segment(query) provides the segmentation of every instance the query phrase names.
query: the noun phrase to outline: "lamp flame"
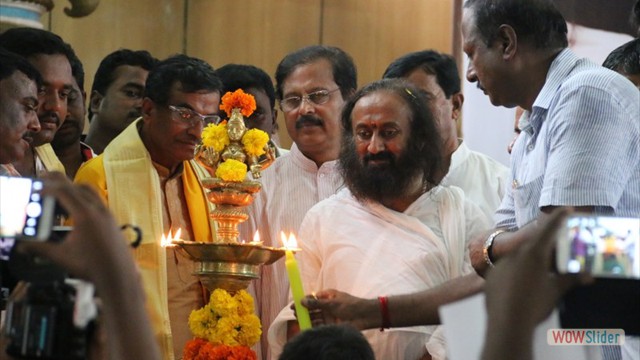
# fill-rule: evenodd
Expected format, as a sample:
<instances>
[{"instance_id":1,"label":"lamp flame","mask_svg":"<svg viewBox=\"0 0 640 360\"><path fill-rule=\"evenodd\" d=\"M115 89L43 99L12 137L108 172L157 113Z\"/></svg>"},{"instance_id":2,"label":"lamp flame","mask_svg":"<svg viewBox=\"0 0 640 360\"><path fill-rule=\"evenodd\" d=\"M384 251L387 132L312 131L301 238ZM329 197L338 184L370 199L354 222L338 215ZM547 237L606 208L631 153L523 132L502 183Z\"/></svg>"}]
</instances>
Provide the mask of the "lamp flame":
<instances>
[{"instance_id":1,"label":"lamp flame","mask_svg":"<svg viewBox=\"0 0 640 360\"><path fill-rule=\"evenodd\" d=\"M288 239L287 238L285 234L281 230L281 240L285 248L291 250L299 250L296 237L293 233L290 233Z\"/></svg>"},{"instance_id":2,"label":"lamp flame","mask_svg":"<svg viewBox=\"0 0 640 360\"><path fill-rule=\"evenodd\" d=\"M256 231L253 238L253 241L250 242L249 245L261 245L262 243L260 239L259 231Z\"/></svg>"},{"instance_id":3,"label":"lamp flame","mask_svg":"<svg viewBox=\"0 0 640 360\"><path fill-rule=\"evenodd\" d=\"M173 242L171 241L180 239L181 232L181 228L179 228L172 236L171 229L169 232L166 236L162 233L160 245L163 247L174 246Z\"/></svg>"}]
</instances>

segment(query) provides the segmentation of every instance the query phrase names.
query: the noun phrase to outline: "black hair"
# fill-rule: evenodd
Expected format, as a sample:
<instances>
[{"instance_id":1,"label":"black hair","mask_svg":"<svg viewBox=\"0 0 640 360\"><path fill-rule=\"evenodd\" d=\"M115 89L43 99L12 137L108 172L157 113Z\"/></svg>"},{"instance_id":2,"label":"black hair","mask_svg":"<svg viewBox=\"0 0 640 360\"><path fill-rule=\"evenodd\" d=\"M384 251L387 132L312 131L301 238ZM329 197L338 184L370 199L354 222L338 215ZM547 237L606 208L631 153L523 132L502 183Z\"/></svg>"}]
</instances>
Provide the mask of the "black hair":
<instances>
[{"instance_id":1,"label":"black hair","mask_svg":"<svg viewBox=\"0 0 640 360\"><path fill-rule=\"evenodd\" d=\"M564 48L568 46L566 21L550 0L466 0L464 8L472 10L474 15L474 25L484 43L489 46L497 39L499 27L504 24L511 26L515 31L519 39L527 42L536 48L550 50L560 48Z\"/></svg>"},{"instance_id":2,"label":"black hair","mask_svg":"<svg viewBox=\"0 0 640 360\"><path fill-rule=\"evenodd\" d=\"M456 63L453 57L433 50L424 50L406 54L395 60L388 66L383 75L383 78L402 78L408 76L410 73L419 68L429 74L436 76L438 84L443 90L444 94L448 98L461 91L460 77Z\"/></svg>"},{"instance_id":3,"label":"black hair","mask_svg":"<svg viewBox=\"0 0 640 360\"><path fill-rule=\"evenodd\" d=\"M440 178L442 159L442 141L436 125L436 119L428 105L428 101L425 95L406 81L401 79L383 79L366 85L355 93L345 104L341 115L342 139L339 161L339 167L346 185L356 198L377 200L402 194L406 190L403 186L414 180L410 178L417 174L421 175L424 186L430 188L429 184L438 185ZM359 100L370 94L381 91L391 93L401 98L411 112L410 125L410 134L405 151L407 162L411 162L411 167L401 164L394 179L399 179L400 183L391 185L390 181L382 187L379 181L375 179L363 179L356 154L354 134L352 126L352 111ZM357 181L364 181L362 186Z\"/></svg>"},{"instance_id":4,"label":"black hair","mask_svg":"<svg viewBox=\"0 0 640 360\"><path fill-rule=\"evenodd\" d=\"M177 82L181 83L182 91L188 93L203 90L207 90L213 92L221 92L222 88L222 83L216 74L212 66L200 59L181 54L170 57L158 63L150 72L147 78L145 89L145 96L157 104L167 104L170 94L172 86Z\"/></svg>"},{"instance_id":5,"label":"black hair","mask_svg":"<svg viewBox=\"0 0 640 360\"><path fill-rule=\"evenodd\" d=\"M42 79L40 74L34 66L23 57L19 55L0 47L0 81L10 77L17 71L21 72L36 83L36 88L39 89L42 85Z\"/></svg>"},{"instance_id":6,"label":"black hair","mask_svg":"<svg viewBox=\"0 0 640 360\"><path fill-rule=\"evenodd\" d=\"M278 360L374 360L375 358L372 348L364 336L358 331L351 327L343 325L324 325L307 330L299 334L286 344Z\"/></svg>"},{"instance_id":7,"label":"black hair","mask_svg":"<svg viewBox=\"0 0 640 360\"><path fill-rule=\"evenodd\" d=\"M331 63L335 83L339 86L343 99L348 99L351 94L357 89L357 71L352 58L340 48L328 46L312 45L295 51L285 56L278 65L275 76L276 82L276 92L278 99L282 99L283 93L283 84L289 76L298 66L308 64L316 61L320 59L325 59Z\"/></svg>"},{"instance_id":8,"label":"black hair","mask_svg":"<svg viewBox=\"0 0 640 360\"><path fill-rule=\"evenodd\" d=\"M72 74L80 90L83 91L84 89L85 74L84 70L83 65L79 58L74 54L70 59L69 57L69 61L71 68Z\"/></svg>"},{"instance_id":9,"label":"black hair","mask_svg":"<svg viewBox=\"0 0 640 360\"><path fill-rule=\"evenodd\" d=\"M151 55L148 51L142 50L137 51L126 49L121 49L107 55L100 63L94 77L92 88L92 92L96 91L104 95L111 84L115 79L113 74L118 67L124 65L137 66L149 71L158 63L158 60Z\"/></svg>"},{"instance_id":10,"label":"black hair","mask_svg":"<svg viewBox=\"0 0 640 360\"><path fill-rule=\"evenodd\" d=\"M119 49L106 56L100 63L94 77L91 92L96 91L101 94L105 95L109 87L115 80L114 73L118 67L125 65L133 66L137 66L149 71L158 63L158 59L154 58L147 50L140 50L136 51L128 49ZM89 119L91 119L93 114L89 106Z\"/></svg>"},{"instance_id":11,"label":"black hair","mask_svg":"<svg viewBox=\"0 0 640 360\"><path fill-rule=\"evenodd\" d=\"M216 73L222 82L223 84L223 94L230 91L232 92L238 89L246 89L251 88L262 89L266 94L269 99L271 108L275 108L275 91L274 86L270 77L265 71L253 65L233 64L227 64L217 69Z\"/></svg>"},{"instance_id":12,"label":"black hair","mask_svg":"<svg viewBox=\"0 0 640 360\"><path fill-rule=\"evenodd\" d=\"M49 55L62 55L66 57L70 64L76 59L78 59L74 51L69 44L65 43L60 36L45 30L30 28L11 28L0 34L0 45L6 49L26 58L42 54Z\"/></svg>"},{"instance_id":13,"label":"black hair","mask_svg":"<svg viewBox=\"0 0 640 360\"><path fill-rule=\"evenodd\" d=\"M626 43L615 49L608 55L603 64L603 66L610 69L623 74L624 75L631 75L640 74L640 38L637 38Z\"/></svg>"}]
</instances>

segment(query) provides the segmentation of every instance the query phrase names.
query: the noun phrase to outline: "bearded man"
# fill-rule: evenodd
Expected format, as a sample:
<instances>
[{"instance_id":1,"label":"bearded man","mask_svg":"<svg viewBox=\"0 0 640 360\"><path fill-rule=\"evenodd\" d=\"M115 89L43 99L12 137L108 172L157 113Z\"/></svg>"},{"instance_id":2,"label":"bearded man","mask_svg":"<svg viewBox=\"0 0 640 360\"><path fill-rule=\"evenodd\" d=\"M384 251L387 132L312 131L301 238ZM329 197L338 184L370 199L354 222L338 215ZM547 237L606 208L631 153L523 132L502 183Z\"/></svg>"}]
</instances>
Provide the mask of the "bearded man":
<instances>
[{"instance_id":1,"label":"bearded man","mask_svg":"<svg viewBox=\"0 0 640 360\"><path fill-rule=\"evenodd\" d=\"M302 250L299 257L305 290L309 292L332 288L362 297L400 294L428 289L450 280L472 272L466 249L467 239L488 227L480 208L465 199L461 189L437 186L441 178L442 142L439 137L433 113L428 108L426 98L417 90L402 80L383 80L365 86L345 105L341 119L343 134L339 161L346 188L310 209L302 223L298 240ZM421 326L384 331L372 330L362 331L379 359L405 359L444 358L444 347L442 336L435 326ZM274 347L280 346L286 337L284 321L293 318L292 310L284 308L270 329L269 338ZM390 326L384 320L383 327Z\"/></svg>"}]
</instances>

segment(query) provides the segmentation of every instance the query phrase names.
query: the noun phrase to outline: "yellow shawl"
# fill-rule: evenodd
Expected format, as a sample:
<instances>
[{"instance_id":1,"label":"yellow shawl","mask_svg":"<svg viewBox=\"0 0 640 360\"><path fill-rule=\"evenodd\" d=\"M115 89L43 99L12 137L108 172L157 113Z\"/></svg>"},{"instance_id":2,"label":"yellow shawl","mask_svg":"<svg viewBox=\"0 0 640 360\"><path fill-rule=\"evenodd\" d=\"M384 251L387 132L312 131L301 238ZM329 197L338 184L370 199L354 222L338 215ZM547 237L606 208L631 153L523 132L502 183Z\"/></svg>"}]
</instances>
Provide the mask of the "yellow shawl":
<instances>
[{"instance_id":1,"label":"yellow shawl","mask_svg":"<svg viewBox=\"0 0 640 360\"><path fill-rule=\"evenodd\" d=\"M64 174L66 173L64 166L60 161L54 151L49 142L40 146L34 148L35 153L40 159L48 172L56 171L60 172Z\"/></svg>"},{"instance_id":2,"label":"yellow shawl","mask_svg":"<svg viewBox=\"0 0 640 360\"><path fill-rule=\"evenodd\" d=\"M142 243L134 252L134 256L139 266L148 302L147 307L165 359L173 359L173 350L169 320L167 290L166 258L165 251L159 244L163 230L160 179L153 165L149 154L140 138L137 125L140 119L129 126L107 146L103 154L91 160L80 168L76 177L76 182L90 183L96 186L121 224L129 223L139 226L142 230ZM196 173L189 162L185 162L183 176L184 190L194 235L197 240L211 242L215 231L209 218L206 199Z\"/></svg>"}]
</instances>

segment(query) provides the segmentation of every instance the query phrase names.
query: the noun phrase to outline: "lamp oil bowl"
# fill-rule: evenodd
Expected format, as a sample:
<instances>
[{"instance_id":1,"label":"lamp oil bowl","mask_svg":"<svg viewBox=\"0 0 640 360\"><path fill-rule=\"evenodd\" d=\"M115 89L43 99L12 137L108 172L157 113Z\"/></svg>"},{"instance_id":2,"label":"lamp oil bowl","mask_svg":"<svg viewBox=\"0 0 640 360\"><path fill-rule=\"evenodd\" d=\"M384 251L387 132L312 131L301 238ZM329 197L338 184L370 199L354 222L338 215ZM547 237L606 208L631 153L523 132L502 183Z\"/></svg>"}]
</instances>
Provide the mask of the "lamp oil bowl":
<instances>
[{"instance_id":1,"label":"lamp oil bowl","mask_svg":"<svg viewBox=\"0 0 640 360\"><path fill-rule=\"evenodd\" d=\"M180 240L175 240L172 242L186 251L196 262L194 273L208 290L219 288L232 292L247 288L251 280L259 278L260 266L272 264L284 255L284 250L254 243L244 244L221 244L203 243Z\"/></svg>"}]
</instances>

